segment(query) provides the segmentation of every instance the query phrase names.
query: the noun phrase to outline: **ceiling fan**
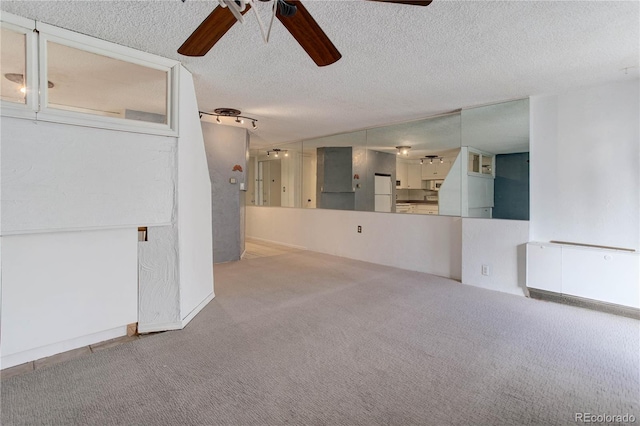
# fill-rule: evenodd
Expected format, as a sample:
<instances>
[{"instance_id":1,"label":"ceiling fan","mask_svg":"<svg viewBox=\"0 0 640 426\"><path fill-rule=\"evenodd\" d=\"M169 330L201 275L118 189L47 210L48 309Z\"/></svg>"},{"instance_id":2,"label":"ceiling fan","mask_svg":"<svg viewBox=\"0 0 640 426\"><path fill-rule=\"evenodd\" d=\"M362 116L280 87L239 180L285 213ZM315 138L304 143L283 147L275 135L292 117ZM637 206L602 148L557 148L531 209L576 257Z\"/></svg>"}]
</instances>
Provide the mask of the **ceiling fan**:
<instances>
[{"instance_id":1,"label":"ceiling fan","mask_svg":"<svg viewBox=\"0 0 640 426\"><path fill-rule=\"evenodd\" d=\"M273 17L277 17L315 63L320 67L332 64L341 58L341 54L300 1L296 0L258 0L264 2L273 1ZM254 0L219 0L220 4L200 25L187 39L177 51L181 54L187 56L204 56L237 21L243 22L243 16L251 7ZM369 0L373 1L424 6L428 6L432 0ZM266 41L268 41L268 36L265 32L257 12L255 13Z\"/></svg>"}]
</instances>

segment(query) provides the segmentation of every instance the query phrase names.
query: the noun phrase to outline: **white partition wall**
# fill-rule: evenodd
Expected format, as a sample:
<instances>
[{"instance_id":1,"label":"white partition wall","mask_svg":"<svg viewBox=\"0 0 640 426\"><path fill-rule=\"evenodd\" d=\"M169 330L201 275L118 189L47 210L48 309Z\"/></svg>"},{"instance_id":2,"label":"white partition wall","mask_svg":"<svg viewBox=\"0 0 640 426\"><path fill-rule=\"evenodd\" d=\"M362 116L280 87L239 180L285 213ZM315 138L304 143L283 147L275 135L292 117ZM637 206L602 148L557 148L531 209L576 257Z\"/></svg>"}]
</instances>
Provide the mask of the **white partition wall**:
<instances>
[{"instance_id":1,"label":"white partition wall","mask_svg":"<svg viewBox=\"0 0 640 426\"><path fill-rule=\"evenodd\" d=\"M4 368L123 335L128 324L140 322L140 330L155 331L184 327L213 297L210 182L192 78L186 70L176 68L174 76L180 78L174 86L181 127L180 137L101 128L93 122L92 127L9 117L1 117L1 192L2 212L1 233L2 334L1 361ZM138 226L148 227L149 242L138 242Z\"/></svg>"},{"instance_id":2,"label":"white partition wall","mask_svg":"<svg viewBox=\"0 0 640 426\"><path fill-rule=\"evenodd\" d=\"M185 69L181 67L180 78L180 136L178 146L178 223L180 279L180 319L184 325L214 297L213 276L212 219L211 214L211 186L203 136L200 123L196 97L192 75Z\"/></svg>"},{"instance_id":3,"label":"white partition wall","mask_svg":"<svg viewBox=\"0 0 640 426\"><path fill-rule=\"evenodd\" d=\"M247 206L247 236L255 238L298 247L329 254L411 270L429 273L460 280L461 218L429 215L404 215L400 214L317 209L305 209ZM362 233L357 233L357 226L362 226Z\"/></svg>"}]
</instances>

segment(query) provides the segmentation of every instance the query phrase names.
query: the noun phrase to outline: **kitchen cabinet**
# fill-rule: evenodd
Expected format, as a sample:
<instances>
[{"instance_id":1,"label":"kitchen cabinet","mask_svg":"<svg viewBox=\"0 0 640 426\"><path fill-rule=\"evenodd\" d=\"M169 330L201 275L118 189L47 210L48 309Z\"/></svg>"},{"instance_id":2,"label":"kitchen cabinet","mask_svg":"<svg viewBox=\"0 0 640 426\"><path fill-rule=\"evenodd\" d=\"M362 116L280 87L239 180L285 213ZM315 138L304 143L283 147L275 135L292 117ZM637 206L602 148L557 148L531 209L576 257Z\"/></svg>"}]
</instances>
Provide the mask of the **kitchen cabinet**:
<instances>
[{"instance_id":1,"label":"kitchen cabinet","mask_svg":"<svg viewBox=\"0 0 640 426\"><path fill-rule=\"evenodd\" d=\"M445 179L451 168L452 164L451 159L447 158L443 158L443 162L441 164L439 159L435 159L432 164L428 161L426 161L422 164L421 173L421 179L426 180Z\"/></svg>"},{"instance_id":2,"label":"kitchen cabinet","mask_svg":"<svg viewBox=\"0 0 640 426\"><path fill-rule=\"evenodd\" d=\"M412 213L413 205L412 205L408 203L396 203L396 213Z\"/></svg>"},{"instance_id":3,"label":"kitchen cabinet","mask_svg":"<svg viewBox=\"0 0 640 426\"><path fill-rule=\"evenodd\" d=\"M469 174L473 174L488 175L495 177L495 156L491 154L473 149L474 148L469 148L468 157L468 165L467 169Z\"/></svg>"},{"instance_id":4,"label":"kitchen cabinet","mask_svg":"<svg viewBox=\"0 0 640 426\"><path fill-rule=\"evenodd\" d=\"M395 185L400 189L404 189L408 188L408 163L404 162L405 161L396 160L396 181L401 183Z\"/></svg>"},{"instance_id":5,"label":"kitchen cabinet","mask_svg":"<svg viewBox=\"0 0 640 426\"><path fill-rule=\"evenodd\" d=\"M407 189L422 189L421 165L419 164L407 164Z\"/></svg>"},{"instance_id":6,"label":"kitchen cabinet","mask_svg":"<svg viewBox=\"0 0 640 426\"><path fill-rule=\"evenodd\" d=\"M415 213L420 214L424 214L437 215L438 213L438 205L436 204L417 204L415 209Z\"/></svg>"}]
</instances>

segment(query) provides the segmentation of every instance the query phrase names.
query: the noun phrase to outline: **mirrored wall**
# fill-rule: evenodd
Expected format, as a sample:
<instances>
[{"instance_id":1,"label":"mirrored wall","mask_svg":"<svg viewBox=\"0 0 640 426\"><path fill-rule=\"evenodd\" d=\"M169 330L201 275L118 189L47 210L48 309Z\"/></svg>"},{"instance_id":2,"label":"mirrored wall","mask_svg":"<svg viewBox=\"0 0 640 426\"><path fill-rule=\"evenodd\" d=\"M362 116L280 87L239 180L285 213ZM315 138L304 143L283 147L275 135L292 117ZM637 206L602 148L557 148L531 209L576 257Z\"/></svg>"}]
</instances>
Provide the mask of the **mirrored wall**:
<instances>
[{"instance_id":1,"label":"mirrored wall","mask_svg":"<svg viewBox=\"0 0 640 426\"><path fill-rule=\"evenodd\" d=\"M246 205L349 210L529 220L529 101L524 99L468 109L411 122L341 134L260 149L251 149L246 196Z\"/></svg>"}]
</instances>

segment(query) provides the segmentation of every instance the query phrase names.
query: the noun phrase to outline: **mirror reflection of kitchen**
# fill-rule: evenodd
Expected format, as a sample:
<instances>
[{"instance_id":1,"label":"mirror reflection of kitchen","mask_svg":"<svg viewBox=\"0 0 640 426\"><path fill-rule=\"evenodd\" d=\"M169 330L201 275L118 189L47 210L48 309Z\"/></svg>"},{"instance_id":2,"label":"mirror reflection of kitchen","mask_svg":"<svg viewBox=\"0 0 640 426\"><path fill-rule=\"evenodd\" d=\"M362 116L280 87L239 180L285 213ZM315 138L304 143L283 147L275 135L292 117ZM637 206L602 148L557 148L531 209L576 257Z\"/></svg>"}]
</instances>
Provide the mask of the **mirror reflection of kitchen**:
<instances>
[{"instance_id":1,"label":"mirror reflection of kitchen","mask_svg":"<svg viewBox=\"0 0 640 426\"><path fill-rule=\"evenodd\" d=\"M460 216L460 166L454 167L459 156L461 139L461 121L459 111L422 120L367 130L367 147L371 150L395 154L394 205L391 211L399 213Z\"/></svg>"},{"instance_id":2,"label":"mirror reflection of kitchen","mask_svg":"<svg viewBox=\"0 0 640 426\"><path fill-rule=\"evenodd\" d=\"M358 131L339 134L252 151L249 159L247 205L316 208L524 220L529 219L529 100L522 99L466 109L421 120Z\"/></svg>"}]
</instances>

